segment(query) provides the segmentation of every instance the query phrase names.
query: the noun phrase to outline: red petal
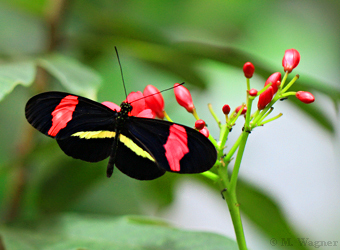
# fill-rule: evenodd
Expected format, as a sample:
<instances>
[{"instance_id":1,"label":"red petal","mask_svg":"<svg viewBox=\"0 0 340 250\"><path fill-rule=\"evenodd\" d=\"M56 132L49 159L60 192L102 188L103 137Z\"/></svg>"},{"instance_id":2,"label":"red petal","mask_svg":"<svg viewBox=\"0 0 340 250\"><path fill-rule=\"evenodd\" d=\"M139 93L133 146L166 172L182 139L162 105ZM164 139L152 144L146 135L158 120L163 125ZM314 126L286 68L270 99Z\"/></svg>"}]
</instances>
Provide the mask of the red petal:
<instances>
[{"instance_id":1,"label":"red petal","mask_svg":"<svg viewBox=\"0 0 340 250\"><path fill-rule=\"evenodd\" d=\"M298 51L294 49L288 49L287 51L286 49L282 62L282 66L284 67L284 71L289 73L296 67L297 67L300 61L300 55Z\"/></svg>"},{"instance_id":2,"label":"red petal","mask_svg":"<svg viewBox=\"0 0 340 250\"><path fill-rule=\"evenodd\" d=\"M146 109L145 100L146 99L141 99L144 97L142 93L143 92L138 91L136 92L132 92L127 96L126 101L126 102L131 103L131 104L133 108L130 114L128 115L135 116L136 116L145 109ZM139 101L134 101L137 100Z\"/></svg>"},{"instance_id":3,"label":"red petal","mask_svg":"<svg viewBox=\"0 0 340 250\"><path fill-rule=\"evenodd\" d=\"M175 83L174 86L174 91L177 102L183 107L187 109L188 112L192 113L194 108L194 106L191 95L188 89L183 86L178 84L179 83Z\"/></svg>"},{"instance_id":4,"label":"red petal","mask_svg":"<svg viewBox=\"0 0 340 250\"><path fill-rule=\"evenodd\" d=\"M208 138L209 136L209 131L207 127L205 127L199 131L201 133L206 137Z\"/></svg>"},{"instance_id":5,"label":"red petal","mask_svg":"<svg viewBox=\"0 0 340 250\"><path fill-rule=\"evenodd\" d=\"M281 74L280 72L276 72L277 73L273 73L271 76L270 75L266 81L264 86L269 85L267 84L273 83L272 86L274 95L276 93L281 82Z\"/></svg>"},{"instance_id":6,"label":"red petal","mask_svg":"<svg viewBox=\"0 0 340 250\"><path fill-rule=\"evenodd\" d=\"M120 106L117 105L117 104L107 101L101 103L106 106L115 111L120 112L121 109Z\"/></svg>"},{"instance_id":7,"label":"red petal","mask_svg":"<svg viewBox=\"0 0 340 250\"><path fill-rule=\"evenodd\" d=\"M147 85L144 90L142 94L146 97L145 100L147 107L148 107L161 119L165 118L164 117L164 112L163 114L164 108L164 100L161 93L159 93L159 90L155 87L151 85ZM155 94L158 93L160 94Z\"/></svg>"},{"instance_id":8,"label":"red petal","mask_svg":"<svg viewBox=\"0 0 340 250\"><path fill-rule=\"evenodd\" d=\"M148 118L152 118L152 119L156 117L156 114L150 109L146 109L142 111L137 115L136 115L137 117Z\"/></svg>"},{"instance_id":9,"label":"red petal","mask_svg":"<svg viewBox=\"0 0 340 250\"><path fill-rule=\"evenodd\" d=\"M274 94L273 91L273 87L271 86L259 96L258 107L259 110L261 110L265 108L270 102L272 99Z\"/></svg>"}]
</instances>

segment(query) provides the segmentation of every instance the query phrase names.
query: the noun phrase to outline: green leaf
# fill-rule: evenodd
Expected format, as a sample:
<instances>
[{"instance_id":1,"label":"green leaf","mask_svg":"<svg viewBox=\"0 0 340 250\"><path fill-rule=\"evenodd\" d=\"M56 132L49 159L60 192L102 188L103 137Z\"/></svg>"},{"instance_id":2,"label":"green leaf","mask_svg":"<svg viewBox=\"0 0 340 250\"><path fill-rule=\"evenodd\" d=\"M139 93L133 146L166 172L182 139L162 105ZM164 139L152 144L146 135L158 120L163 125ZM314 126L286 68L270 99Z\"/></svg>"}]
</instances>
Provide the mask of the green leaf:
<instances>
[{"instance_id":1,"label":"green leaf","mask_svg":"<svg viewBox=\"0 0 340 250\"><path fill-rule=\"evenodd\" d=\"M270 197L264 192L246 181L239 178L237 184L237 198L240 205L241 213L241 218L247 217L259 230L262 233L268 237L268 241L273 238L281 242L282 238L286 239L290 239L290 244L294 244L289 249L296 250L306 250L307 248L301 245L297 238L299 237L299 233L295 230L293 225L289 223L281 209L274 199ZM196 175L196 177L208 185L220 191L216 185L206 178L200 175ZM247 239L247 234L245 231L246 237Z\"/></svg>"},{"instance_id":2,"label":"green leaf","mask_svg":"<svg viewBox=\"0 0 340 250\"><path fill-rule=\"evenodd\" d=\"M89 67L82 64L78 61L73 58L67 57L60 54L55 54L38 59L38 64L59 80L63 86L71 92L93 99L96 99L97 91L101 83L102 79L94 70Z\"/></svg>"},{"instance_id":3,"label":"green leaf","mask_svg":"<svg viewBox=\"0 0 340 250\"><path fill-rule=\"evenodd\" d=\"M288 223L287 219L284 215L279 206L274 200L260 190L251 185L245 181L238 180L237 189L238 202L239 202L242 213L260 229L269 239L274 238L278 240L285 239L290 239L290 243L294 245L289 248L295 250L306 250L307 248L301 245L298 240L298 235L292 226Z\"/></svg>"},{"instance_id":4,"label":"green leaf","mask_svg":"<svg viewBox=\"0 0 340 250\"><path fill-rule=\"evenodd\" d=\"M16 85L21 84L25 86L29 86L34 80L36 71L34 63L30 61L26 61L28 62L18 62L14 63L2 64L0 66L0 101L6 95L10 93L14 88Z\"/></svg>"},{"instance_id":5,"label":"green leaf","mask_svg":"<svg viewBox=\"0 0 340 250\"><path fill-rule=\"evenodd\" d=\"M48 219L37 225L33 225L29 228L25 227L4 227L0 228L3 243L7 250L18 249L60 250L71 249L94 249L98 250L102 249L119 250L159 250L192 250L190 249L201 250L238 249L236 242L223 236L212 233L204 232L194 232L186 231L174 228L162 221L143 217L131 216L127 216L115 218L109 217L103 217L71 215L67 215L57 218Z\"/></svg>"}]
</instances>

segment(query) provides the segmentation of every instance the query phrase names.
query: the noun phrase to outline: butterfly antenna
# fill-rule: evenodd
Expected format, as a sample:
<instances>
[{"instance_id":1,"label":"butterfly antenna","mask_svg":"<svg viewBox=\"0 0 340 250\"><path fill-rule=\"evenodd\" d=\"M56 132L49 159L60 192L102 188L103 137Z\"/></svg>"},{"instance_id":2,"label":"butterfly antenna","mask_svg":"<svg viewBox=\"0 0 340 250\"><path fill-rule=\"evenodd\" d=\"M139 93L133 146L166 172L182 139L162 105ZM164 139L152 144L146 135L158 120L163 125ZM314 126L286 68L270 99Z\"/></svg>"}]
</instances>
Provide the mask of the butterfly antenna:
<instances>
[{"instance_id":1,"label":"butterfly antenna","mask_svg":"<svg viewBox=\"0 0 340 250\"><path fill-rule=\"evenodd\" d=\"M127 99L127 93L125 84L124 79L123 72L119 56L118 51L116 45L115 48L114 46L117 57L120 69L122 80L123 84L126 97Z\"/></svg>"},{"instance_id":2,"label":"butterfly antenna","mask_svg":"<svg viewBox=\"0 0 340 250\"><path fill-rule=\"evenodd\" d=\"M135 100L129 103L137 102L136 101L147 98L148 97L159 94L166 91L173 89L177 87L185 84L185 82L183 82L177 85L163 90L149 95L147 96L145 96L141 98Z\"/></svg>"}]
</instances>

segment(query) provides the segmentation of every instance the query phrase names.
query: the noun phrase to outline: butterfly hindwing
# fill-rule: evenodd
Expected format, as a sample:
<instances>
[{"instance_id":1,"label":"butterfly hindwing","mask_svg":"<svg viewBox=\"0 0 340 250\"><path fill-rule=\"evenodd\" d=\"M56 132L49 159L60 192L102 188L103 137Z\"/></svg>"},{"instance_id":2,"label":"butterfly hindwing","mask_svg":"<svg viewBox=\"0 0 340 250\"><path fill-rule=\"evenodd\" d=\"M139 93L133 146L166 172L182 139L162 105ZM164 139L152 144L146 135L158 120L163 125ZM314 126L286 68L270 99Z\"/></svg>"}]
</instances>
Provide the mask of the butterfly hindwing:
<instances>
[{"instance_id":1,"label":"butterfly hindwing","mask_svg":"<svg viewBox=\"0 0 340 250\"><path fill-rule=\"evenodd\" d=\"M165 173L165 170L159 167L158 164L154 158L142 144L127 132L123 131L120 137L117 150L117 155L120 156L116 158L115 166L122 172L127 175L133 178L140 180L151 180L157 178L161 176Z\"/></svg>"},{"instance_id":2,"label":"butterfly hindwing","mask_svg":"<svg viewBox=\"0 0 340 250\"><path fill-rule=\"evenodd\" d=\"M155 159L160 167L167 171L182 173L199 173L209 170L214 164L216 160L217 154L216 150L212 143L203 135L199 132L189 127L165 121L152 119L133 117L128 117L127 128L134 138L140 141Z\"/></svg>"}]
</instances>

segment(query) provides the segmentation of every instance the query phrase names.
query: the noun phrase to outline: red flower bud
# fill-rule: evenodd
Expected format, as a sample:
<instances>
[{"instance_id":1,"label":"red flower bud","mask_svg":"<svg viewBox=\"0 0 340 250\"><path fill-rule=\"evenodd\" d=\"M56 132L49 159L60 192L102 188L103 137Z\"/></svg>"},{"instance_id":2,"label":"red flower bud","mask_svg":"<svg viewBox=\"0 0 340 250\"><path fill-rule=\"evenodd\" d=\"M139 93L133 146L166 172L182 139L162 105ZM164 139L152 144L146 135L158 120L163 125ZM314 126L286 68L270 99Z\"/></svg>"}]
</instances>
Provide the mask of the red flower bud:
<instances>
[{"instance_id":1,"label":"red flower bud","mask_svg":"<svg viewBox=\"0 0 340 250\"><path fill-rule=\"evenodd\" d=\"M191 95L188 89L178 83L175 83L174 86L174 91L177 102L189 112L192 113L195 107L194 106Z\"/></svg>"},{"instance_id":2,"label":"red flower bud","mask_svg":"<svg viewBox=\"0 0 340 250\"><path fill-rule=\"evenodd\" d=\"M289 73L299 64L300 60L300 55L298 51L294 49L288 49L287 51L286 49L282 62L282 66L284 67L284 71Z\"/></svg>"},{"instance_id":3,"label":"red flower bud","mask_svg":"<svg viewBox=\"0 0 340 250\"><path fill-rule=\"evenodd\" d=\"M159 93L159 90L155 87L151 85L147 85L144 90L143 93L147 107L148 107L155 113L158 118L163 119L164 117L164 112L163 114L164 108L164 100L161 93Z\"/></svg>"},{"instance_id":4,"label":"red flower bud","mask_svg":"<svg viewBox=\"0 0 340 250\"><path fill-rule=\"evenodd\" d=\"M253 76L255 69L254 65L250 62L246 62L243 67L243 71L246 78L251 78Z\"/></svg>"},{"instance_id":5,"label":"red flower bud","mask_svg":"<svg viewBox=\"0 0 340 250\"><path fill-rule=\"evenodd\" d=\"M269 84L274 83L270 86L272 86L273 93L274 95L277 91L279 86L280 86L281 80L281 73L279 72L275 72L277 73L274 73L270 76L268 78L265 83L265 86Z\"/></svg>"},{"instance_id":6,"label":"red flower bud","mask_svg":"<svg viewBox=\"0 0 340 250\"><path fill-rule=\"evenodd\" d=\"M208 138L209 136L209 129L208 131L207 127L205 127L202 129L198 131L204 135L204 136Z\"/></svg>"},{"instance_id":7,"label":"red flower bud","mask_svg":"<svg viewBox=\"0 0 340 250\"><path fill-rule=\"evenodd\" d=\"M222 108L223 113L226 115L228 115L229 114L231 109L229 105L225 104Z\"/></svg>"},{"instance_id":8,"label":"red flower bud","mask_svg":"<svg viewBox=\"0 0 340 250\"><path fill-rule=\"evenodd\" d=\"M249 95L252 96L256 96L258 91L255 89L253 88L249 90Z\"/></svg>"},{"instance_id":9,"label":"red flower bud","mask_svg":"<svg viewBox=\"0 0 340 250\"><path fill-rule=\"evenodd\" d=\"M201 119L197 120L196 120L195 124L195 128L199 130L203 129L205 126L205 121Z\"/></svg>"},{"instance_id":10,"label":"red flower bud","mask_svg":"<svg viewBox=\"0 0 340 250\"><path fill-rule=\"evenodd\" d=\"M241 111L241 115L246 113L247 109L248 108L244 105L242 105L238 106L235 110L235 113L238 113L243 106L243 110Z\"/></svg>"},{"instance_id":11,"label":"red flower bud","mask_svg":"<svg viewBox=\"0 0 340 250\"><path fill-rule=\"evenodd\" d=\"M310 92L301 91L297 91L299 92L296 92L296 96L298 99L304 103L308 104L314 102L315 98Z\"/></svg>"},{"instance_id":12,"label":"red flower bud","mask_svg":"<svg viewBox=\"0 0 340 250\"><path fill-rule=\"evenodd\" d=\"M259 98L258 105L257 104L259 110L261 110L265 108L270 102L272 100L274 93L273 88L271 85L270 87L261 94L260 94Z\"/></svg>"}]
</instances>

